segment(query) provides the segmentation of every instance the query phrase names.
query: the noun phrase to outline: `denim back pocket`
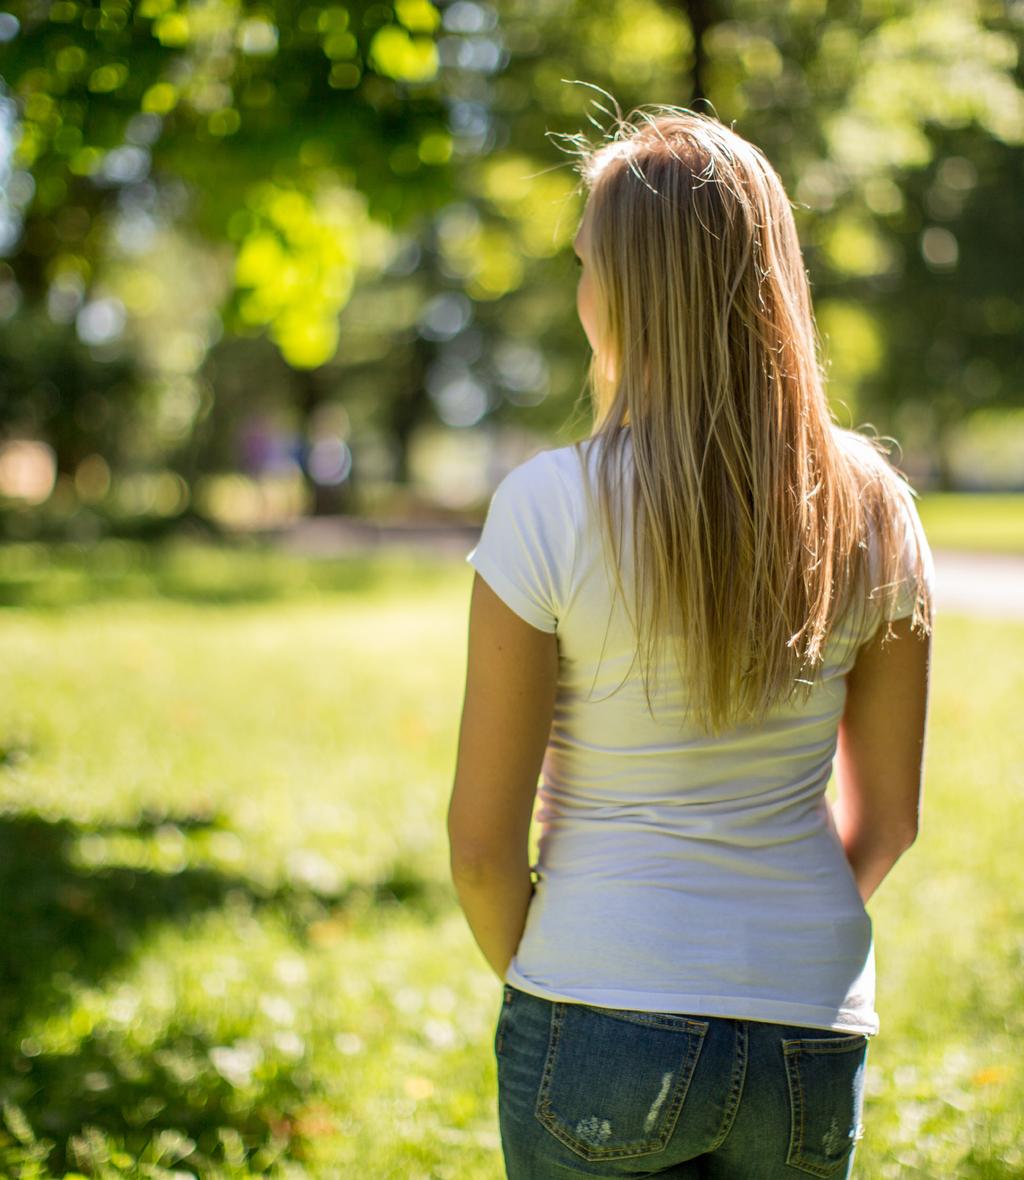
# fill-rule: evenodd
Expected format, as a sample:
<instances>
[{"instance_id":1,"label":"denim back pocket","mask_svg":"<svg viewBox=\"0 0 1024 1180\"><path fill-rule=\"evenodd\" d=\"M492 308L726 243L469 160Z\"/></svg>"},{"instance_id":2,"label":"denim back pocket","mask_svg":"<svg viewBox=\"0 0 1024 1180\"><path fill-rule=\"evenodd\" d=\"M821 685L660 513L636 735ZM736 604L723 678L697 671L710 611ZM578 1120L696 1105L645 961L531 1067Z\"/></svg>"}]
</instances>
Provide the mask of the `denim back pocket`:
<instances>
[{"instance_id":1,"label":"denim back pocket","mask_svg":"<svg viewBox=\"0 0 1024 1180\"><path fill-rule=\"evenodd\" d=\"M710 1023L683 1015L600 1008L583 1004L555 1002L552 1006L549 1042L534 1114L549 1132L585 1160L596 1161L638 1156L663 1151L673 1134Z\"/></svg>"},{"instance_id":2,"label":"denim back pocket","mask_svg":"<svg viewBox=\"0 0 1024 1180\"><path fill-rule=\"evenodd\" d=\"M862 1129L860 1122L863 1104L865 1067L868 1039L864 1034L839 1034L835 1035L782 1040L782 1045L789 1090L791 1121L789 1148L785 1163L812 1175L825 1178L834 1176L845 1168Z\"/></svg>"}]
</instances>

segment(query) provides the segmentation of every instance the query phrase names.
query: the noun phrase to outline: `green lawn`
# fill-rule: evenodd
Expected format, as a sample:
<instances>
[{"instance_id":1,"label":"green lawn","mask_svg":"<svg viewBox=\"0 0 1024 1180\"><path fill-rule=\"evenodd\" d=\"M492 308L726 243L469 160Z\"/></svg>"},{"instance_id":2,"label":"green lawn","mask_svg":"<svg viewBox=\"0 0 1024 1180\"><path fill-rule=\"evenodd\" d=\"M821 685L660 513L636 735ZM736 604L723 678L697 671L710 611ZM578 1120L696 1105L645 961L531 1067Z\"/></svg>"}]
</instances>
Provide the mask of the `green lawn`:
<instances>
[{"instance_id":1,"label":"green lawn","mask_svg":"<svg viewBox=\"0 0 1024 1180\"><path fill-rule=\"evenodd\" d=\"M920 496L919 508L923 525L933 549L945 549L1024 554L1024 495L1002 494L931 493Z\"/></svg>"},{"instance_id":2,"label":"green lawn","mask_svg":"<svg viewBox=\"0 0 1024 1180\"><path fill-rule=\"evenodd\" d=\"M412 557L321 563L250 553L137 550L120 543L89 554L24 547L0 551L0 629L7 689L0 700L0 941L2 947L0 1175L26 1180L62 1176L371 1178L375 1180L501 1180L491 1040L501 989L476 949L449 886L444 828L463 684L470 567ZM1024 1077L1019 1049L1024 1028L1024 869L1014 817L1024 788L1016 731L1024 695L1024 626L943 615L938 626L922 835L869 904L875 926L881 1032L869 1047L865 1137L858 1146L857 1180L1016 1177L1024 1171Z\"/></svg>"}]
</instances>

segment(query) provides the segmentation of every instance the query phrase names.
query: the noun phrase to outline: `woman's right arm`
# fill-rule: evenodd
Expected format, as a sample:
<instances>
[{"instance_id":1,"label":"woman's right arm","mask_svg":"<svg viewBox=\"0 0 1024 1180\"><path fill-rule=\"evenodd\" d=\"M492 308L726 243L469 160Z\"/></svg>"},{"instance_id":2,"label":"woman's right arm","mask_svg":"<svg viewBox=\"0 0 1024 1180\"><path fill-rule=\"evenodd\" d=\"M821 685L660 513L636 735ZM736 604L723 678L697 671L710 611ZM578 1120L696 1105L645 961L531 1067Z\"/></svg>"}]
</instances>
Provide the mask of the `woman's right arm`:
<instances>
[{"instance_id":1,"label":"woman's right arm","mask_svg":"<svg viewBox=\"0 0 1024 1180\"><path fill-rule=\"evenodd\" d=\"M893 635L882 645L885 624L860 650L847 679L846 703L839 728L835 768L838 800L832 810L836 827L863 901L867 901L904 851L915 841L918 830L929 686L931 638L911 631L909 616L892 621Z\"/></svg>"}]
</instances>

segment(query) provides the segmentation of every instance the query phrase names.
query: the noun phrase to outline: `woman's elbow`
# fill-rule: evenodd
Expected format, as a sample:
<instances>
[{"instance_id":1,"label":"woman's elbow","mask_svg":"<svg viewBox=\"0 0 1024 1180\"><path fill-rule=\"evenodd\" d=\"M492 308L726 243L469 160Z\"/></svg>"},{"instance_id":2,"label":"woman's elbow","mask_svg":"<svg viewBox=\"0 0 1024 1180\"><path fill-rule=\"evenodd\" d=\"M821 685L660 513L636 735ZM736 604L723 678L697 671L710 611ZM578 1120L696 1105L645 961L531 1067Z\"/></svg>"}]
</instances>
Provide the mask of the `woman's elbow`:
<instances>
[{"instance_id":1,"label":"woman's elbow","mask_svg":"<svg viewBox=\"0 0 1024 1180\"><path fill-rule=\"evenodd\" d=\"M903 849L906 850L915 843L919 833L919 826L916 821L912 826L903 831L901 840Z\"/></svg>"},{"instance_id":2,"label":"woman's elbow","mask_svg":"<svg viewBox=\"0 0 1024 1180\"><path fill-rule=\"evenodd\" d=\"M478 831L474 830L472 825L461 823L450 811L447 826L447 832L449 851L449 865L452 876L467 877L477 876L491 864L500 859L499 852L492 840L484 840Z\"/></svg>"}]
</instances>

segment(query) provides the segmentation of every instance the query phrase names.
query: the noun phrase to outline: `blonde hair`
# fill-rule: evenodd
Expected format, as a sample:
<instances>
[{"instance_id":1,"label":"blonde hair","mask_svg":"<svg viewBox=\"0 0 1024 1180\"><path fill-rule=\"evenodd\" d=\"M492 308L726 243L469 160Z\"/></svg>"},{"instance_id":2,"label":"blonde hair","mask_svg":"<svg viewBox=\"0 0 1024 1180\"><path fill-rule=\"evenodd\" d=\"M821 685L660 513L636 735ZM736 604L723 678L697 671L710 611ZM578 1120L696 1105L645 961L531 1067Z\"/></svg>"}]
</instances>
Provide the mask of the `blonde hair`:
<instances>
[{"instance_id":1,"label":"blonde hair","mask_svg":"<svg viewBox=\"0 0 1024 1180\"><path fill-rule=\"evenodd\" d=\"M826 647L846 612L859 600L862 625L869 597L885 610L898 593L910 488L879 441L837 424L824 391L825 378L797 230L782 182L762 152L716 119L684 108L658 104L636 109L595 147L574 135L578 171L589 193L589 258L596 297L600 351L592 354L587 379L595 418L590 439L575 444L586 474L584 447L601 439L598 473L600 515L619 594L624 592L613 520L626 437L631 435L637 652L643 651L644 685L650 712L650 673L658 637L675 632L676 668L689 670L697 720L707 732L765 716L771 708L810 693ZM919 543L912 628L929 633L931 605ZM873 531L881 560L876 570L868 541Z\"/></svg>"}]
</instances>

